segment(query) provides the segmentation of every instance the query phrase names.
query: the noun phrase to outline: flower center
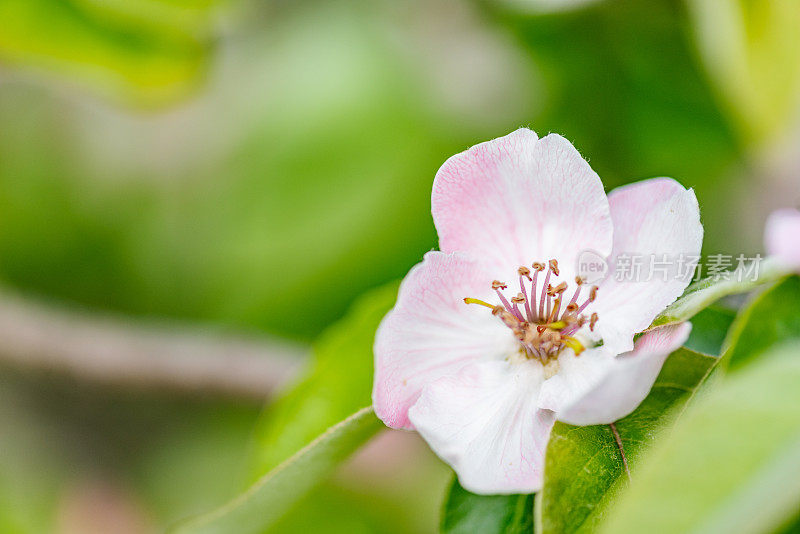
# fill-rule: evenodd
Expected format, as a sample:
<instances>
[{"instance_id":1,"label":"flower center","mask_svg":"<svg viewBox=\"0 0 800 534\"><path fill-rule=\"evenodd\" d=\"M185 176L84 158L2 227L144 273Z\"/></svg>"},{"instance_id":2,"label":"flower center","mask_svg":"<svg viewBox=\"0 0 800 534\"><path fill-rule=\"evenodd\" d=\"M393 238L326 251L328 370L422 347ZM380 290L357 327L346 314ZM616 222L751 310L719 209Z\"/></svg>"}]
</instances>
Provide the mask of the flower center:
<instances>
[{"instance_id":1,"label":"flower center","mask_svg":"<svg viewBox=\"0 0 800 534\"><path fill-rule=\"evenodd\" d=\"M584 345L573 335L588 322L591 331L599 319L595 312L587 319L582 312L596 298L598 287L592 286L587 297L579 304L585 281L579 277L575 278L575 290L568 302L564 304L564 295L570 286L564 281L552 286L560 274L557 261L551 258L546 268L544 264L536 262L532 264L533 277L529 268L522 266L518 269L520 292L509 300L502 292L509 286L495 279L491 286L500 299L501 305L493 305L475 298L464 298L464 303L481 305L491 309L493 315L497 317L511 330L520 343L521 350L528 359L537 359L544 365L557 358L560 352L566 347L572 348L577 357L584 349ZM538 284L539 274L547 269L540 289ZM526 279L530 287L526 288Z\"/></svg>"}]
</instances>

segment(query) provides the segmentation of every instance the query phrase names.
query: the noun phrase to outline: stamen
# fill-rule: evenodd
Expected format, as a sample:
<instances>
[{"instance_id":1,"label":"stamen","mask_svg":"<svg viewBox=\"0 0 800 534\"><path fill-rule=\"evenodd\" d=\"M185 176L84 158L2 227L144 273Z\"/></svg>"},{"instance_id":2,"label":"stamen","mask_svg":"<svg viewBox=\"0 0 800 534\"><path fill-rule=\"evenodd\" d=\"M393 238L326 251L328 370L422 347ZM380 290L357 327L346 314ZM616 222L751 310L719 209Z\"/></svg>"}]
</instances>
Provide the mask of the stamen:
<instances>
[{"instance_id":1,"label":"stamen","mask_svg":"<svg viewBox=\"0 0 800 534\"><path fill-rule=\"evenodd\" d=\"M502 304L509 312L513 312L513 308L512 306L500 290L502 289L506 289L507 285L496 280L492 284L492 289L494 289L500 300ZM520 314L520 316L516 318L523 320Z\"/></svg>"},{"instance_id":2,"label":"stamen","mask_svg":"<svg viewBox=\"0 0 800 534\"><path fill-rule=\"evenodd\" d=\"M548 316L547 322L548 324L553 322L558 316L561 304L561 298L559 297L555 299L553 311Z\"/></svg>"},{"instance_id":3,"label":"stamen","mask_svg":"<svg viewBox=\"0 0 800 534\"><path fill-rule=\"evenodd\" d=\"M551 317L548 322L552 322L555 318L559 317L560 307L561 307L562 299L560 295L556 300L555 302L555 306Z\"/></svg>"},{"instance_id":4,"label":"stamen","mask_svg":"<svg viewBox=\"0 0 800 534\"><path fill-rule=\"evenodd\" d=\"M552 271L552 268L547 271L544 282L540 298L539 306L539 310L538 310L540 318L545 316L544 311L545 302L545 298L548 292L550 287L549 282Z\"/></svg>"},{"instance_id":5,"label":"stamen","mask_svg":"<svg viewBox=\"0 0 800 534\"><path fill-rule=\"evenodd\" d=\"M534 272L530 294L531 321L535 318L533 316L536 310L536 304L537 284L539 272L544 271L544 265L535 261L532 265Z\"/></svg>"},{"instance_id":6,"label":"stamen","mask_svg":"<svg viewBox=\"0 0 800 534\"><path fill-rule=\"evenodd\" d=\"M552 285L548 285L547 290L547 312L545 316L546 317L545 322L549 322L550 320L552 304L552 299L555 295Z\"/></svg>"},{"instance_id":7,"label":"stamen","mask_svg":"<svg viewBox=\"0 0 800 534\"><path fill-rule=\"evenodd\" d=\"M583 283L583 279L577 275L575 278L576 287L577 285L576 290L573 296L568 305L568 310L570 305L575 304L580 295Z\"/></svg>"},{"instance_id":8,"label":"stamen","mask_svg":"<svg viewBox=\"0 0 800 534\"><path fill-rule=\"evenodd\" d=\"M598 286L592 286L583 304L578 303L585 281L580 277L575 277L576 289L568 302L564 296L568 288L568 283L564 281L550 283L552 277L558 277L560 273L557 260L551 258L546 265L538 262L532 263L532 269L522 266L518 268L519 292L508 300L502 291L508 288L506 283L494 279L491 286L500 300L501 305L493 305L483 300L469 297L463 299L466 304L475 304L491 309L493 315L499 318L512 332L519 342L519 354L529 359L537 359L546 367L554 364L557 370L558 356L563 349L570 348L577 356L586 349L574 335L587 324L592 332L598 321L598 313L592 313L590 318L580 313L597 298ZM538 283L539 272L547 271L540 290ZM525 277L532 284L528 291L526 290ZM566 306L562 314L562 305ZM539 298L537 307L537 294Z\"/></svg>"},{"instance_id":9,"label":"stamen","mask_svg":"<svg viewBox=\"0 0 800 534\"><path fill-rule=\"evenodd\" d=\"M516 317L505 309L500 306L498 306L493 309L493 315L497 316L510 328L514 331L519 328L520 324Z\"/></svg>"},{"instance_id":10,"label":"stamen","mask_svg":"<svg viewBox=\"0 0 800 534\"><path fill-rule=\"evenodd\" d=\"M592 286L588 299L581 305L577 311L577 313L581 313L589 304L595 300L597 296L598 286Z\"/></svg>"},{"instance_id":11,"label":"stamen","mask_svg":"<svg viewBox=\"0 0 800 534\"><path fill-rule=\"evenodd\" d=\"M530 276L530 271L526 266L521 266L518 270L519 275L520 293L523 297L527 294L526 293L523 277L527 277L530 282L532 280ZM529 299L525 298L524 300L525 308L525 314L528 321L532 321L533 317L530 306Z\"/></svg>"},{"instance_id":12,"label":"stamen","mask_svg":"<svg viewBox=\"0 0 800 534\"><path fill-rule=\"evenodd\" d=\"M512 297L511 301L513 304L513 312L519 319L524 321L521 312L518 307L518 303L527 303L527 299L525 298L523 293L518 293L516 297Z\"/></svg>"}]
</instances>

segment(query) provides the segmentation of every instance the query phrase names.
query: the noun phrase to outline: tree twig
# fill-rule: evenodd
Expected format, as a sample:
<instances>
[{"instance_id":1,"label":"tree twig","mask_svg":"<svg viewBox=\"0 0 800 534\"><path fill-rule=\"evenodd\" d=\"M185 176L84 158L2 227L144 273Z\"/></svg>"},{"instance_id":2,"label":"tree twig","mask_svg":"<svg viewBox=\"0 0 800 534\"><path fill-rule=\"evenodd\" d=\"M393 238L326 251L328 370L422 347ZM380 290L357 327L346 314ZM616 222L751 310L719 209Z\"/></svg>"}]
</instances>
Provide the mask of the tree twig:
<instances>
[{"instance_id":1,"label":"tree twig","mask_svg":"<svg viewBox=\"0 0 800 534\"><path fill-rule=\"evenodd\" d=\"M266 398L296 373L308 351L306 347L272 339L250 339L243 336L221 335L200 327L171 328L166 325L148 325L118 318L95 316L34 302L3 292L0 296L0 365L68 374L80 379L127 387L140 387L181 390L199 393L212 393L259 399Z\"/></svg>"},{"instance_id":2,"label":"tree twig","mask_svg":"<svg viewBox=\"0 0 800 534\"><path fill-rule=\"evenodd\" d=\"M620 452L624 468L628 478L629 482L632 480L626 456L621 439L618 431L614 423L609 424L615 439L617 445Z\"/></svg>"}]
</instances>

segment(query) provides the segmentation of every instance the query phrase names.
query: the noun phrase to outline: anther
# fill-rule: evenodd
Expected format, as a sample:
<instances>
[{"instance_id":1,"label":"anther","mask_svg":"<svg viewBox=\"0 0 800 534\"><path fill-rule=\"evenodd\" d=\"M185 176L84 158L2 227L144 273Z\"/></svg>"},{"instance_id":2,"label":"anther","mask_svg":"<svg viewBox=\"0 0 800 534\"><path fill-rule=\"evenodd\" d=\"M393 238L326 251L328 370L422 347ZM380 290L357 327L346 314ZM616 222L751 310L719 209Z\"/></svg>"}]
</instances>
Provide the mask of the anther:
<instances>
[{"instance_id":1,"label":"anther","mask_svg":"<svg viewBox=\"0 0 800 534\"><path fill-rule=\"evenodd\" d=\"M591 316L590 320L589 327L591 331L594 331L594 327L598 321L598 317L597 313L593 313Z\"/></svg>"},{"instance_id":2,"label":"anther","mask_svg":"<svg viewBox=\"0 0 800 534\"><path fill-rule=\"evenodd\" d=\"M542 271L545 269L545 265L539 262L535 262L532 264L532 268L536 271Z\"/></svg>"},{"instance_id":3,"label":"anther","mask_svg":"<svg viewBox=\"0 0 800 534\"><path fill-rule=\"evenodd\" d=\"M583 311L590 303L594 302L597 296L598 286L592 286L588 299L581 305L577 311L579 313Z\"/></svg>"},{"instance_id":4,"label":"anther","mask_svg":"<svg viewBox=\"0 0 800 534\"><path fill-rule=\"evenodd\" d=\"M553 273L557 276L559 276L560 272L558 267L558 263L556 259L551 259L549 262L549 266Z\"/></svg>"},{"instance_id":5,"label":"anther","mask_svg":"<svg viewBox=\"0 0 800 534\"><path fill-rule=\"evenodd\" d=\"M492 281L492 289L495 290L502 289L506 289L507 285L504 283L497 280Z\"/></svg>"},{"instance_id":6,"label":"anther","mask_svg":"<svg viewBox=\"0 0 800 534\"><path fill-rule=\"evenodd\" d=\"M584 282L583 278L579 276L576 276L575 278L575 282L577 286L581 286Z\"/></svg>"},{"instance_id":7,"label":"anther","mask_svg":"<svg viewBox=\"0 0 800 534\"><path fill-rule=\"evenodd\" d=\"M571 303L567 305L566 310L567 313L573 313L577 311L578 307L578 306L575 302L571 302Z\"/></svg>"},{"instance_id":8,"label":"anther","mask_svg":"<svg viewBox=\"0 0 800 534\"><path fill-rule=\"evenodd\" d=\"M526 301L526 299L523 293L518 293L517 296L511 298L511 302L517 304L522 303Z\"/></svg>"},{"instance_id":9,"label":"anther","mask_svg":"<svg viewBox=\"0 0 800 534\"><path fill-rule=\"evenodd\" d=\"M566 291L568 285L566 282L562 282L556 286L552 290L554 295L555 294L560 294Z\"/></svg>"},{"instance_id":10,"label":"anther","mask_svg":"<svg viewBox=\"0 0 800 534\"><path fill-rule=\"evenodd\" d=\"M530 269L524 266L520 266L518 269L518 275L526 277L529 281L531 280L530 273Z\"/></svg>"}]
</instances>

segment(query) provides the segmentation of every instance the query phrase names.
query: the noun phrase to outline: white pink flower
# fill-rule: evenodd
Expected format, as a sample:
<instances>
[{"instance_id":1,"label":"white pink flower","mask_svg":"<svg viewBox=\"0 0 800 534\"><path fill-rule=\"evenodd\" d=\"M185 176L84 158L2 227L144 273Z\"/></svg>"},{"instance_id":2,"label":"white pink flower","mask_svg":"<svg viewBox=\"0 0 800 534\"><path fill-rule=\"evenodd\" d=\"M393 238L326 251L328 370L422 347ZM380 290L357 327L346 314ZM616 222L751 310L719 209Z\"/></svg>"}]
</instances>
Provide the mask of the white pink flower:
<instances>
[{"instance_id":1,"label":"white pink flower","mask_svg":"<svg viewBox=\"0 0 800 534\"><path fill-rule=\"evenodd\" d=\"M512 493L537 491L541 486L544 451L555 419L578 425L611 423L631 412L647 395L666 357L686 340L691 326L686 324L655 329L634 340L662 310L683 292L691 276L622 281L611 275L591 288L577 273L578 258L584 250L610 261L623 256L699 256L703 233L695 194L669 178L652 179L622 187L606 195L599 177L568 141L553 133L540 140L534 132L522 128L506 136L480 144L447 160L435 176L432 197L432 212L442 251L429 252L408 274L400 288L396 306L385 318L376 335L373 399L376 413L391 428L416 429L442 459L455 469L463 486L476 493Z\"/></svg>"},{"instance_id":2,"label":"white pink flower","mask_svg":"<svg viewBox=\"0 0 800 534\"><path fill-rule=\"evenodd\" d=\"M765 243L768 254L775 258L781 265L795 271L800 272L800 211L788 208L775 210L767 220L765 231Z\"/></svg>"}]
</instances>

